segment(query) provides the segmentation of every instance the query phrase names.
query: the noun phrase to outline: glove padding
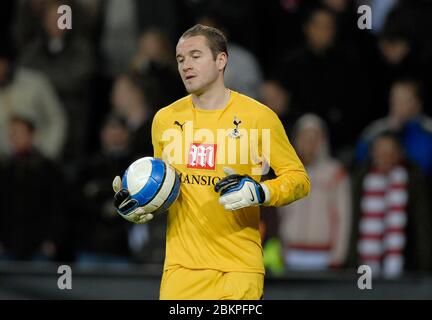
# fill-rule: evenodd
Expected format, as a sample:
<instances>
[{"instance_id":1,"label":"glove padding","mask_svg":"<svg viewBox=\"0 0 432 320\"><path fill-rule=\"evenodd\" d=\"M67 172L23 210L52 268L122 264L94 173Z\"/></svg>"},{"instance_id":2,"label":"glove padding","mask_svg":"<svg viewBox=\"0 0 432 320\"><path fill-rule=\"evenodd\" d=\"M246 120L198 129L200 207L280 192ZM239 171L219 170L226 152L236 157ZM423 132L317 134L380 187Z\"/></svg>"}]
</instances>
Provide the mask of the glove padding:
<instances>
[{"instance_id":1,"label":"glove padding","mask_svg":"<svg viewBox=\"0 0 432 320\"><path fill-rule=\"evenodd\" d=\"M134 223L141 224L146 223L152 219L153 219L153 214L149 213L146 213L143 207L138 207L137 201L131 198L129 191L126 189L122 188L122 182L120 176L116 176L113 181L112 185L115 193L114 198L114 206L116 207L118 214L127 220Z\"/></svg>"},{"instance_id":2,"label":"glove padding","mask_svg":"<svg viewBox=\"0 0 432 320\"><path fill-rule=\"evenodd\" d=\"M215 185L214 190L220 194L219 202L224 206L226 210L236 210L247 207L260 205L264 203L266 199L266 193L262 185L251 178L250 176L237 174L232 168L224 168L224 172L229 175L221 180Z\"/></svg>"}]
</instances>

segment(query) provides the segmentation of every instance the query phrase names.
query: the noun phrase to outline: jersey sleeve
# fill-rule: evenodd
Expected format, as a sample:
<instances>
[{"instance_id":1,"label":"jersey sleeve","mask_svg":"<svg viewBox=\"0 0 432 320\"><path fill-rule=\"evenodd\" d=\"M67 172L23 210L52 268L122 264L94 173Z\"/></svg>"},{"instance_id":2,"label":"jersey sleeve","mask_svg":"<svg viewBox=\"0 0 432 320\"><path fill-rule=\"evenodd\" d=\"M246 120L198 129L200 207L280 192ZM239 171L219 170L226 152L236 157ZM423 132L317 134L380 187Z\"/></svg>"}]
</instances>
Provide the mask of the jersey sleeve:
<instances>
[{"instance_id":1,"label":"jersey sleeve","mask_svg":"<svg viewBox=\"0 0 432 320\"><path fill-rule=\"evenodd\" d=\"M270 158L266 160L275 173L276 179L267 180L263 183L269 190L270 196L263 205L270 206L282 206L302 198L308 195L310 191L310 181L305 169L294 149L290 143L283 126L277 115L272 110L263 117L261 123L262 129L270 129Z\"/></svg>"}]
</instances>

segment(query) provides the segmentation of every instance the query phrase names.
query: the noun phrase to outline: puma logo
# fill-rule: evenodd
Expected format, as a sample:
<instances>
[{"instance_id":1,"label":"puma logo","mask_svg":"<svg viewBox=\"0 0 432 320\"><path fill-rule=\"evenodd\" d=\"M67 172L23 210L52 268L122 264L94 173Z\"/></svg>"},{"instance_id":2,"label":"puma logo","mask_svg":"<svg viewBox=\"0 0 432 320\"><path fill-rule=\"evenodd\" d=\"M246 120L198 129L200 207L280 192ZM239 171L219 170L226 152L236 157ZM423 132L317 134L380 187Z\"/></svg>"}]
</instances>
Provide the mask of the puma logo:
<instances>
[{"instance_id":1,"label":"puma logo","mask_svg":"<svg viewBox=\"0 0 432 320\"><path fill-rule=\"evenodd\" d=\"M178 121L174 121L174 125L176 125L180 127L181 131L183 131L183 127L185 123L185 122L182 124L181 125Z\"/></svg>"}]
</instances>

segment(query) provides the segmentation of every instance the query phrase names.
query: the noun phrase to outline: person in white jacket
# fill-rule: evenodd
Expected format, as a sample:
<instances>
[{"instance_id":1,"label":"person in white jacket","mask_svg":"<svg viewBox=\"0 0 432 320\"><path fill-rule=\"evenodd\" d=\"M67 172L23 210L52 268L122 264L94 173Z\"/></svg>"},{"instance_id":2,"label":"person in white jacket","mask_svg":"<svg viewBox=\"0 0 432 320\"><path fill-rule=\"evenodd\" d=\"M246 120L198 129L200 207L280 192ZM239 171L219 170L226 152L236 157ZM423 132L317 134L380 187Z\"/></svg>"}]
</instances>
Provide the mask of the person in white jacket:
<instances>
[{"instance_id":1,"label":"person in white jacket","mask_svg":"<svg viewBox=\"0 0 432 320\"><path fill-rule=\"evenodd\" d=\"M341 164L329 156L329 143L324 122L317 116L310 113L301 117L294 127L294 137L293 142L300 158L304 164L311 180L312 189L309 197L300 200L290 205L278 208L279 223L279 236L281 240L283 256L286 267L291 270L324 270L330 268L343 266L346 256L348 244L352 210L350 182L349 176Z\"/></svg>"},{"instance_id":2,"label":"person in white jacket","mask_svg":"<svg viewBox=\"0 0 432 320\"><path fill-rule=\"evenodd\" d=\"M14 116L19 116L24 117L33 121L36 129L35 144L43 155L51 159L57 159L61 154L64 142L67 124L64 111L61 103L48 79L41 73L24 68L19 67L15 67L12 53L0 49L0 154L8 155L10 152L7 140L8 125L9 119Z\"/></svg>"}]
</instances>

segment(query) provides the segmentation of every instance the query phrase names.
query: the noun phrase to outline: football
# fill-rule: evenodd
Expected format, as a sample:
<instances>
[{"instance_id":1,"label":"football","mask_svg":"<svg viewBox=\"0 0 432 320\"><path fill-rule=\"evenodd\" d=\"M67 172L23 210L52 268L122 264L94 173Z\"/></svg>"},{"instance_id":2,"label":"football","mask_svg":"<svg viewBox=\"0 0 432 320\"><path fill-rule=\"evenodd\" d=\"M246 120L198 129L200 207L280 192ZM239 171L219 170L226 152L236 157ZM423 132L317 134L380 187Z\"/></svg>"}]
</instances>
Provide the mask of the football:
<instances>
[{"instance_id":1,"label":"football","mask_svg":"<svg viewBox=\"0 0 432 320\"><path fill-rule=\"evenodd\" d=\"M136 200L139 207L143 207L146 213L159 214L167 211L172 204L177 200L180 192L180 180L174 168L160 159L151 157L144 157L133 162L127 169L124 174L122 181L122 187L128 190L132 199Z\"/></svg>"}]
</instances>

